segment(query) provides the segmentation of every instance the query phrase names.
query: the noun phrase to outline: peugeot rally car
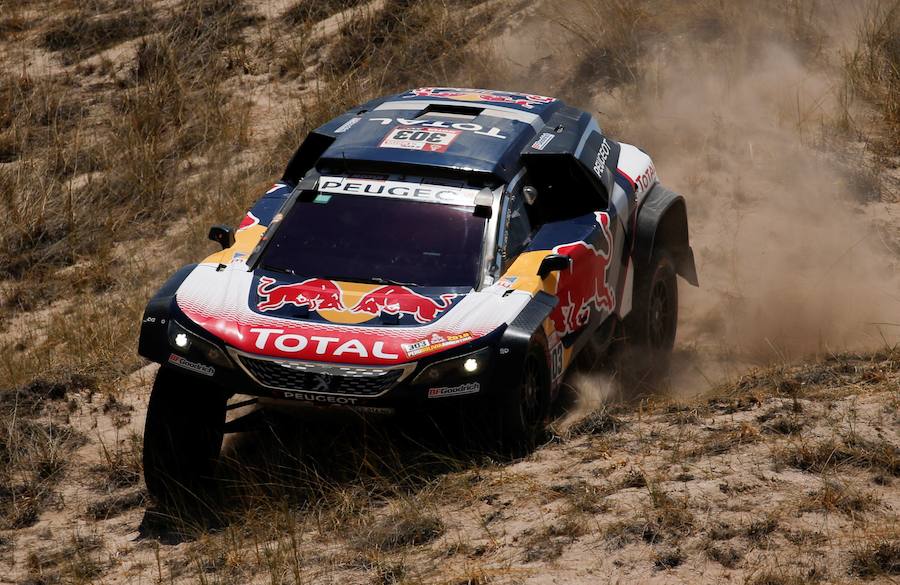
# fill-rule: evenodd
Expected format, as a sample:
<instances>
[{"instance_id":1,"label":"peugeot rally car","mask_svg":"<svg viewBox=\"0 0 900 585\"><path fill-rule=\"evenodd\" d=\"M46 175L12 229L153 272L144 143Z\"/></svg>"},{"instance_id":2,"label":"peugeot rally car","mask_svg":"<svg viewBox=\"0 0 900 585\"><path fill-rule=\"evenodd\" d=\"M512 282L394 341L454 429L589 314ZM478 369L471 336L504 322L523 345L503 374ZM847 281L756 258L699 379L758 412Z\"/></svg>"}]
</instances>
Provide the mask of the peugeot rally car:
<instances>
[{"instance_id":1,"label":"peugeot rally car","mask_svg":"<svg viewBox=\"0 0 900 585\"><path fill-rule=\"evenodd\" d=\"M598 352L622 342L644 362L640 375L661 375L673 344L677 318L676 274L697 286L684 199L660 185L651 158L636 147L609 139L590 115L549 96L474 89L422 88L368 102L341 115L306 136L279 179L253 206L235 229L214 225L209 234L223 249L175 273L148 303L140 331L139 354L161 364L152 390L145 431L145 475L152 494L164 497L166 481L187 486L209 472L223 442L228 398L235 394L265 397L270 405L288 402L383 413L454 407L485 415L505 445L529 443L541 430L563 376L582 351Z\"/></svg>"}]
</instances>

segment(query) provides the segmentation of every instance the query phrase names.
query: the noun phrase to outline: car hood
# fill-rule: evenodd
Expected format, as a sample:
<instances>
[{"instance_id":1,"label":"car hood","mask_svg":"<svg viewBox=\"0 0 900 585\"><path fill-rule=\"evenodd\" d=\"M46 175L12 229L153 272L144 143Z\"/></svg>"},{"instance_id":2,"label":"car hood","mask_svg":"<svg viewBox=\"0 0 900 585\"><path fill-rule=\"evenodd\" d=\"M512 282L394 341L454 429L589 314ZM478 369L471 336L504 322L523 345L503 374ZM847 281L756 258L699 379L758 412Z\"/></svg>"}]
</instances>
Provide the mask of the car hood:
<instances>
[{"instance_id":1,"label":"car hood","mask_svg":"<svg viewBox=\"0 0 900 585\"><path fill-rule=\"evenodd\" d=\"M239 352L292 359L365 365L379 365L409 362L473 341L510 322L530 300L530 294L495 285L480 291L468 289L436 289L340 282L321 279L300 279L283 281L272 275L252 273L241 260L223 267L217 264L199 264L186 279L176 292L176 303L186 317Z\"/></svg>"}]
</instances>

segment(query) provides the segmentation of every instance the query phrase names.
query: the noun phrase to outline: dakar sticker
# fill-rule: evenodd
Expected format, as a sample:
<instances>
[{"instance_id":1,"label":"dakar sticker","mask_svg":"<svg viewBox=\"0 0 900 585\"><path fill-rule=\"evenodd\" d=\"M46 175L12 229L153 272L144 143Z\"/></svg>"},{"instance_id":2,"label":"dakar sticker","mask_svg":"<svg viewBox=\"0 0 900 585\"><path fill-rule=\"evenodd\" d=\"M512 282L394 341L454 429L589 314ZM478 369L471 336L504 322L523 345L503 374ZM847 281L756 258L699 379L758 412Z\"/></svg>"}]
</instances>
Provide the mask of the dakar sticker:
<instances>
[{"instance_id":1,"label":"dakar sticker","mask_svg":"<svg viewBox=\"0 0 900 585\"><path fill-rule=\"evenodd\" d=\"M480 392L480 384L477 382L473 382L451 387L446 387L428 388L428 398L437 398L462 395L468 394L472 394Z\"/></svg>"},{"instance_id":2,"label":"dakar sticker","mask_svg":"<svg viewBox=\"0 0 900 585\"><path fill-rule=\"evenodd\" d=\"M168 362L172 364L197 373L208 376L212 376L216 373L213 367L190 361L183 357L173 353L168 357Z\"/></svg>"},{"instance_id":3,"label":"dakar sticker","mask_svg":"<svg viewBox=\"0 0 900 585\"><path fill-rule=\"evenodd\" d=\"M401 345L408 357L413 357L428 354L458 345L472 339L472 335L469 331L463 333L436 337L433 334L431 339L424 339L414 343Z\"/></svg>"},{"instance_id":4,"label":"dakar sticker","mask_svg":"<svg viewBox=\"0 0 900 585\"><path fill-rule=\"evenodd\" d=\"M510 288L517 282L518 278L517 276L504 276L495 284L498 286L504 288Z\"/></svg>"},{"instance_id":5,"label":"dakar sticker","mask_svg":"<svg viewBox=\"0 0 900 585\"><path fill-rule=\"evenodd\" d=\"M461 132L457 130L433 127L420 127L398 126L390 131L380 144L380 148L393 148L434 152L445 152Z\"/></svg>"}]
</instances>

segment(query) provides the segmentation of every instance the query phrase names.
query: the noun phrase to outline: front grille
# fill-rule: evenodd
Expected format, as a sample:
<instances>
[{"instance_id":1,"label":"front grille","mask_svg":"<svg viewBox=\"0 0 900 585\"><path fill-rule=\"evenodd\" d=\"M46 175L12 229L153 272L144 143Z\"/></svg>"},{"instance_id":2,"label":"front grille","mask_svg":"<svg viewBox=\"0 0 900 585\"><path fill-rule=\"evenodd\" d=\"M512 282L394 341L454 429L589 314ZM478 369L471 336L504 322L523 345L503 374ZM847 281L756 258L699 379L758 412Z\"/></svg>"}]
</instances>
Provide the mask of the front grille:
<instances>
[{"instance_id":1,"label":"front grille","mask_svg":"<svg viewBox=\"0 0 900 585\"><path fill-rule=\"evenodd\" d=\"M241 355L239 359L247 371L261 384L274 388L350 396L374 397L382 394L398 383L403 376L405 370L401 368L362 368L350 366L329 366L283 360L259 359Z\"/></svg>"}]
</instances>

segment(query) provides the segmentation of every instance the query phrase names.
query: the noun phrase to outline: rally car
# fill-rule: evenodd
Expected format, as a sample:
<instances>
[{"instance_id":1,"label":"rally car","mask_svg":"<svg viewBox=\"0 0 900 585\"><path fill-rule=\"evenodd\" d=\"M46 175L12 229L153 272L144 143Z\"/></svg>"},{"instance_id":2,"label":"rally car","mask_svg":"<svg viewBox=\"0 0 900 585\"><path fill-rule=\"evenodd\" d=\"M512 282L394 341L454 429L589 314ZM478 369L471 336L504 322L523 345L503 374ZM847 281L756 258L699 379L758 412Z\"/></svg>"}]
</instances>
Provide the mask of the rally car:
<instances>
[{"instance_id":1,"label":"rally car","mask_svg":"<svg viewBox=\"0 0 900 585\"><path fill-rule=\"evenodd\" d=\"M282 177L254 205L235 229L214 225L209 234L223 249L175 273L148 303L141 326L139 354L161 364L152 390L145 428L144 471L150 493L163 498L174 485L192 485L211 471L225 433L238 427L225 424L228 398L236 394L263 397L270 406L291 402L370 413L395 413L453 407L486 417L503 445L527 445L540 433L564 374L581 354L625 346L637 360L641 376L662 376L674 341L677 318L676 274L698 285L684 199L660 185L651 158L637 147L608 139L592 116L551 97L510 92L451 88L420 88L368 102L335 118L309 134L291 158Z\"/></svg>"}]
</instances>

